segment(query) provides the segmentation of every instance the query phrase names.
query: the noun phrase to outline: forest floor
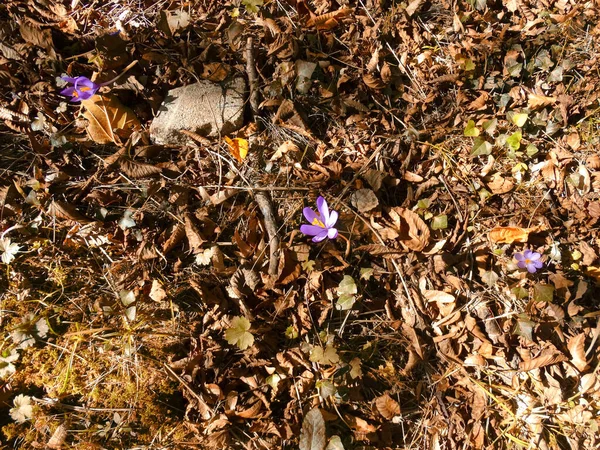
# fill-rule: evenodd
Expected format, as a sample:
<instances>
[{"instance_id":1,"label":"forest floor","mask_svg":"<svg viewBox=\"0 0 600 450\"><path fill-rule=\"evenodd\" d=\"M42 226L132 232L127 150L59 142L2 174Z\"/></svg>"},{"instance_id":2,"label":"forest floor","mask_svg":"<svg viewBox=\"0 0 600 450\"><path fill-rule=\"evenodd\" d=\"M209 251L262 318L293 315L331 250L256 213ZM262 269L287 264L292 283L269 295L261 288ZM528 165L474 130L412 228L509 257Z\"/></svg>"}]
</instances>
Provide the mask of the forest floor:
<instances>
[{"instance_id":1,"label":"forest floor","mask_svg":"<svg viewBox=\"0 0 600 450\"><path fill-rule=\"evenodd\" d=\"M591 449L600 447L600 271L598 221L600 217L600 2L596 0L411 0L232 0L228 1L132 0L7 0L0 5L0 444L3 448L148 449L210 448L331 450L348 449ZM193 133L187 145L153 145L148 129L169 89L205 80L220 82L242 76L248 85L243 127L227 136L208 137ZM316 209L320 195L327 201L338 237L317 242L300 232L304 208ZM91 99L80 102L62 96L65 75L107 82Z\"/></svg>"}]
</instances>

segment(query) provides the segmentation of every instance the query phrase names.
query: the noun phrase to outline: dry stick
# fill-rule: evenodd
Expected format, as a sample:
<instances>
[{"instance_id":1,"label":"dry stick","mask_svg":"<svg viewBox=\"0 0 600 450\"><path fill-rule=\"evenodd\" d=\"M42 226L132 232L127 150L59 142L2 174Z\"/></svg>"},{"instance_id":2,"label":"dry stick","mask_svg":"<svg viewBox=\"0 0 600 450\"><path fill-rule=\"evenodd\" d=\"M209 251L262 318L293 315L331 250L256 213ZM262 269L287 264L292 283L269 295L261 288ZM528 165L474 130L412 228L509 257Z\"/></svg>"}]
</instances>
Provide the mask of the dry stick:
<instances>
[{"instance_id":1,"label":"dry stick","mask_svg":"<svg viewBox=\"0 0 600 450\"><path fill-rule=\"evenodd\" d=\"M279 239L277 233L277 226L272 204L269 194L264 191L254 191L254 197L264 218L266 230L269 237L269 265L268 272L270 276L276 276L278 271L279 261ZM249 100L254 121L258 124L259 104L258 75L254 61L253 42L253 38L249 37L247 41L246 50L246 68L248 75L249 85L250 91Z\"/></svg>"}]
</instances>

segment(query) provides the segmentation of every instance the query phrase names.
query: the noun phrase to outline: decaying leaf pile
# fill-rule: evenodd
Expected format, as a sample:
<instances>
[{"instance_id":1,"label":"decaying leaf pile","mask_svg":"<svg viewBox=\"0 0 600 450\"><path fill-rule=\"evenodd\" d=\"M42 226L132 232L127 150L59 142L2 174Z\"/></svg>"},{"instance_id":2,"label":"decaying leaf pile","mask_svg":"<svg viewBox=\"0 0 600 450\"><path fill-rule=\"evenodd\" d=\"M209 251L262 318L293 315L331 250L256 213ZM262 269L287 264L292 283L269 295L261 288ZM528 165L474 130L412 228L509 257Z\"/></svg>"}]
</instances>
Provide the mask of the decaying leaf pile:
<instances>
[{"instance_id":1,"label":"decaying leaf pile","mask_svg":"<svg viewBox=\"0 0 600 450\"><path fill-rule=\"evenodd\" d=\"M0 5L0 227L15 259L0 265L0 371L0 443L15 448L245 448L249 449L456 448L599 448L599 393L600 175L599 2L567 0L408 1L376 0L109 1L7 0ZM227 137L207 138L191 133L188 146L152 145L147 131L168 90L204 79L218 83L236 75L250 80L244 128ZM298 231L304 209L321 194L339 214L340 238L316 245ZM81 105L59 95L62 74L89 76L101 83L124 74ZM527 248L543 254L544 268L532 274L518 269L512 255ZM19 393L33 397L33 416L17 424L8 413Z\"/></svg>"}]
</instances>

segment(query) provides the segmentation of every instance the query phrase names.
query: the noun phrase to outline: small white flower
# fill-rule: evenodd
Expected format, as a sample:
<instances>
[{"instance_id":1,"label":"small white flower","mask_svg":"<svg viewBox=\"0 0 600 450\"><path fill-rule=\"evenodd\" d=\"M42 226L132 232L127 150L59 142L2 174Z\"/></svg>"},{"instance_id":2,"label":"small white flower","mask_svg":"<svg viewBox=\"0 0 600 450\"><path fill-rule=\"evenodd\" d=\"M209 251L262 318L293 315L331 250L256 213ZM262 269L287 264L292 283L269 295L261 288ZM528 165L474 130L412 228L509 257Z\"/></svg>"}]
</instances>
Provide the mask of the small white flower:
<instances>
[{"instance_id":1,"label":"small white flower","mask_svg":"<svg viewBox=\"0 0 600 450\"><path fill-rule=\"evenodd\" d=\"M8 356L4 357L0 355L0 379L3 379L16 372L16 369L13 363L19 359L19 353L13 348Z\"/></svg>"},{"instance_id":2,"label":"small white flower","mask_svg":"<svg viewBox=\"0 0 600 450\"><path fill-rule=\"evenodd\" d=\"M31 402L31 397L21 394L16 396L13 401L14 407L10 409L10 415L13 420L18 423L23 423L32 418L33 416L33 406Z\"/></svg>"},{"instance_id":3,"label":"small white flower","mask_svg":"<svg viewBox=\"0 0 600 450\"><path fill-rule=\"evenodd\" d=\"M10 238L0 238L0 252L3 252L1 256L1 260L6 264L10 264L15 257L14 255L20 251L20 246L11 242Z\"/></svg>"}]
</instances>

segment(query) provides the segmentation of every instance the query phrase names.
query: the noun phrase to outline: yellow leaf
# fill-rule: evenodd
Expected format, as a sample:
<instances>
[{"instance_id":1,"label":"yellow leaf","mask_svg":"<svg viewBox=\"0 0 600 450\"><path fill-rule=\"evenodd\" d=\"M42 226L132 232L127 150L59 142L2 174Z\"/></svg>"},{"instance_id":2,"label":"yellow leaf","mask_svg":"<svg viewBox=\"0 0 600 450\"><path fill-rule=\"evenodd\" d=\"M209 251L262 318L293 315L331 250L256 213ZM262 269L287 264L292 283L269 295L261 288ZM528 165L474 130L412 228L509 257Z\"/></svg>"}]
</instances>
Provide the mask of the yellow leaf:
<instances>
[{"instance_id":1,"label":"yellow leaf","mask_svg":"<svg viewBox=\"0 0 600 450\"><path fill-rule=\"evenodd\" d=\"M512 122L519 127L523 127L523 126L526 122L528 118L528 114L524 113L517 113L512 116Z\"/></svg>"},{"instance_id":2,"label":"yellow leaf","mask_svg":"<svg viewBox=\"0 0 600 450\"><path fill-rule=\"evenodd\" d=\"M249 149L249 144L247 140L242 138L238 138L230 139L229 137L225 137L225 140L228 146L229 146L230 152L235 159L241 164L246 157Z\"/></svg>"},{"instance_id":3,"label":"yellow leaf","mask_svg":"<svg viewBox=\"0 0 600 450\"><path fill-rule=\"evenodd\" d=\"M249 347L254 343L254 336L248 331L250 328L250 322L244 317L235 316L232 320L230 328L225 331L225 337L228 343L232 345L237 345L240 350L244 350Z\"/></svg>"},{"instance_id":4,"label":"yellow leaf","mask_svg":"<svg viewBox=\"0 0 600 450\"><path fill-rule=\"evenodd\" d=\"M140 123L133 111L121 104L117 98L113 96L96 95L87 100L81 102L86 111L82 115L89 121L86 130L90 138L95 142L100 144L117 143L121 143L121 138L127 139L134 130L142 128Z\"/></svg>"},{"instance_id":5,"label":"yellow leaf","mask_svg":"<svg viewBox=\"0 0 600 450\"><path fill-rule=\"evenodd\" d=\"M517 126L520 128L527 122L527 118L530 116L525 113L517 113L512 116L512 122Z\"/></svg>"}]
</instances>

